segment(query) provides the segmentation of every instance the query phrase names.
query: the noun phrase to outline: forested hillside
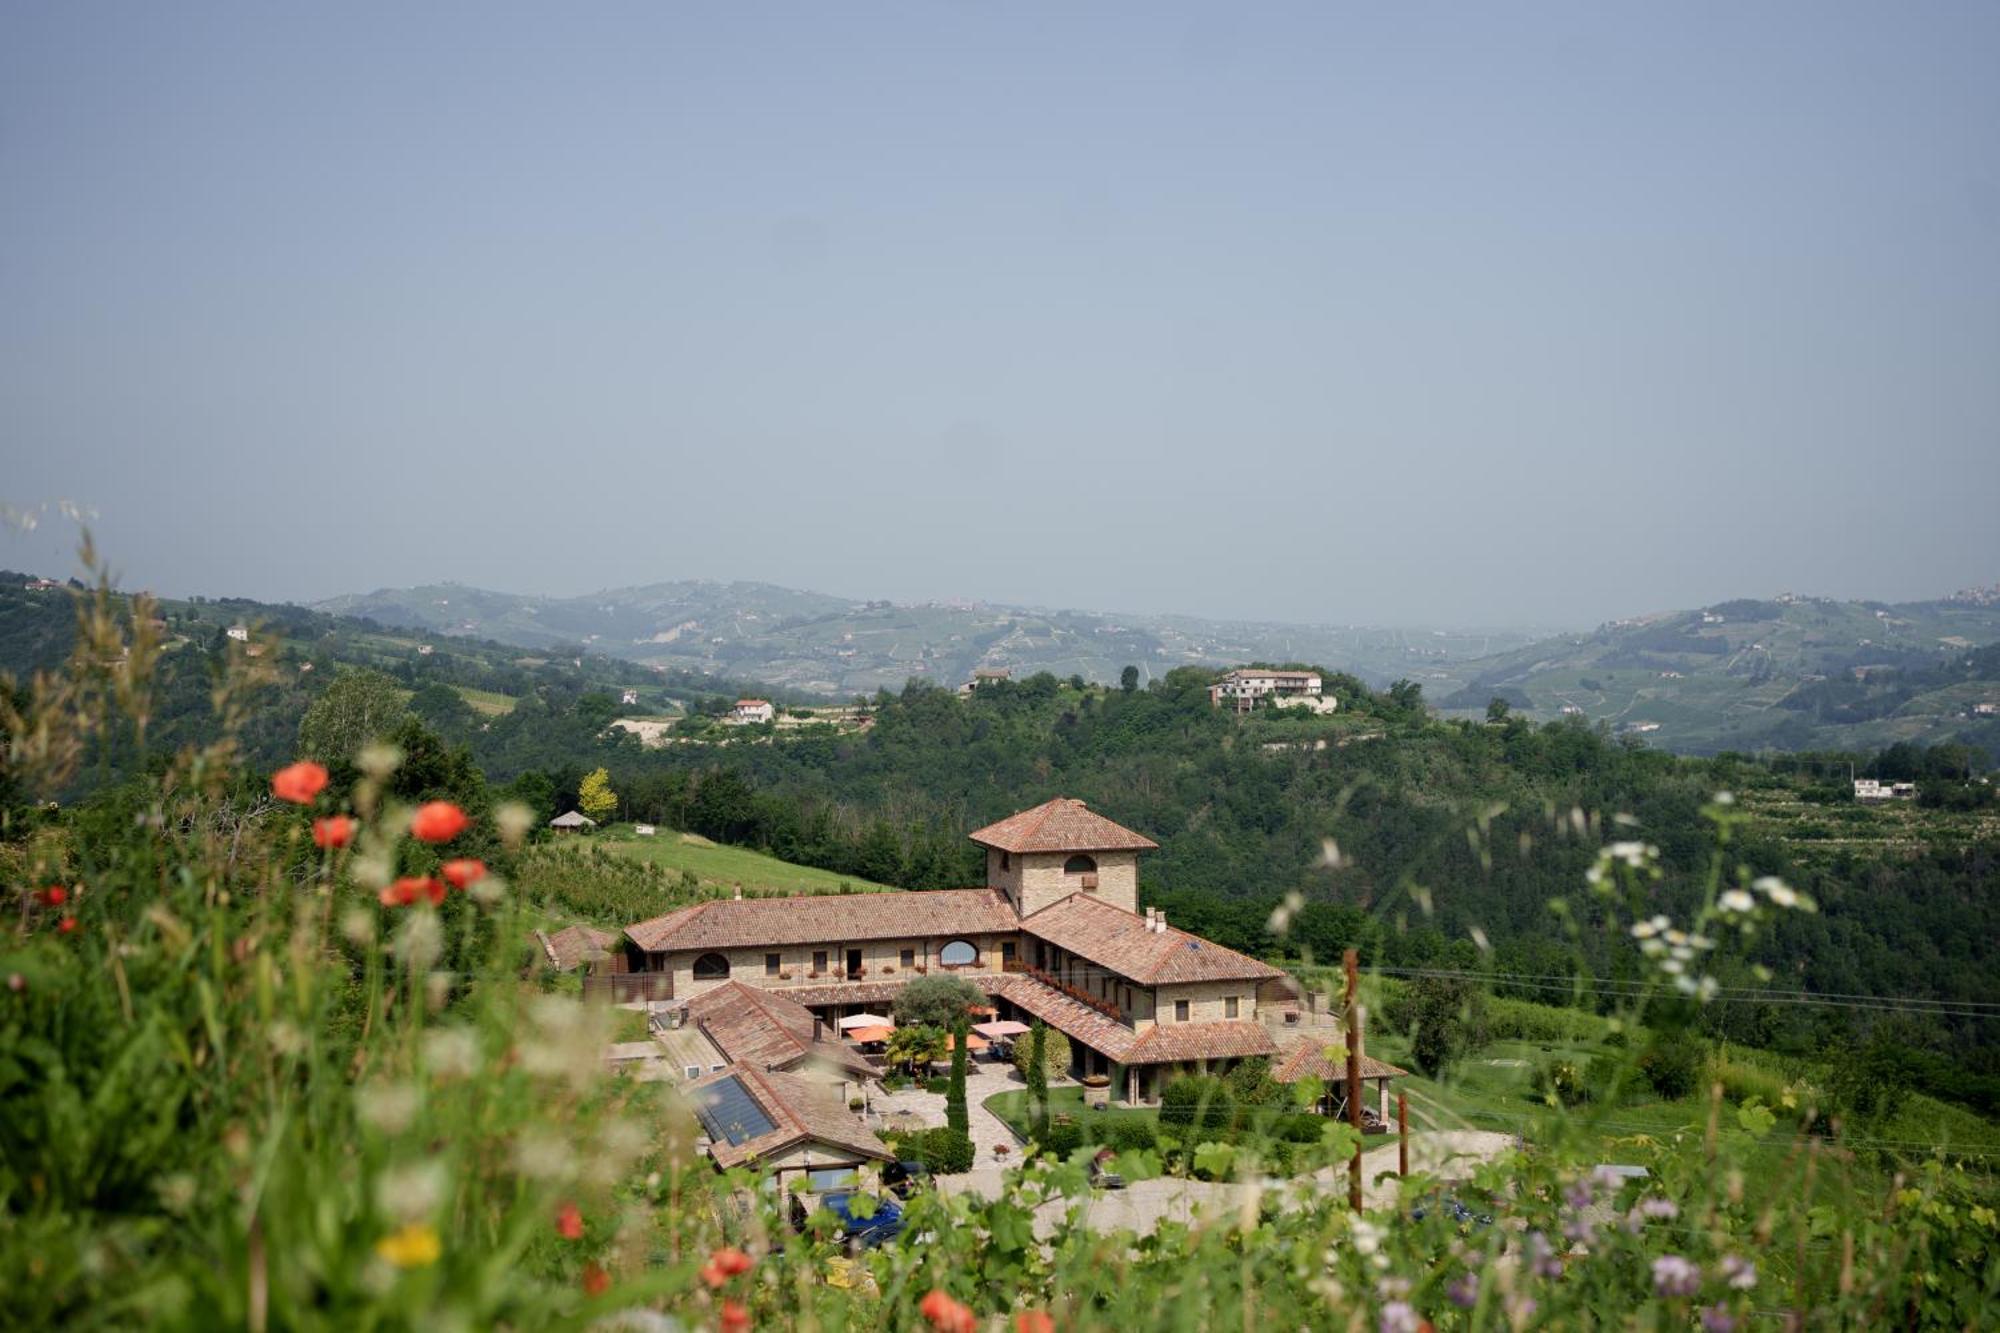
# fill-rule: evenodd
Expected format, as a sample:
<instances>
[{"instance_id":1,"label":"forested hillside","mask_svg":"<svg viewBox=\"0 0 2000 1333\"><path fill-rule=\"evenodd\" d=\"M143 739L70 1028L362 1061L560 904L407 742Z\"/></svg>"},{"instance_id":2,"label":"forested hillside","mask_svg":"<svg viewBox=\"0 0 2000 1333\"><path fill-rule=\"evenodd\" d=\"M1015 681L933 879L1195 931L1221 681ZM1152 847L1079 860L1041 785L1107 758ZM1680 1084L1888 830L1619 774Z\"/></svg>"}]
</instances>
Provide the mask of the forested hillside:
<instances>
[{"instance_id":1,"label":"forested hillside","mask_svg":"<svg viewBox=\"0 0 2000 1333\"><path fill-rule=\"evenodd\" d=\"M982 872L968 829L1063 793L1159 840L1145 866L1144 894L1180 922L1238 948L1331 957L1351 943L1389 966L1450 965L1527 978L1618 977L1632 962L1627 944L1580 920L1567 935L1547 904L1573 891L1607 837L1657 844L1665 874L1651 907L1682 919L1703 891L1716 837L1714 797L1727 790L1731 869L1782 874L1821 903L1818 915L1792 917L1755 948L1775 988L2000 1003L2000 984L1986 956L2000 929L1991 881L2000 849L1979 751L1936 752L1925 804L1949 795L1957 810L1906 811L1835 807L1850 757L1861 771L1901 777L1907 757L1818 755L1780 770L1745 758L1680 759L1578 721L1438 721L1409 681L1378 693L1353 676L1328 675L1341 709L1327 718L1263 711L1242 718L1208 706L1208 671L1188 667L1129 690L1042 675L962 696L920 683L876 696L861 732L677 723L651 748L613 724L623 715L666 709L675 690L694 705L717 683L600 659L521 658L498 646L453 639L420 656L422 640L310 611L207 602L168 604L153 740L162 748L213 729L209 684L228 652L225 628L243 618L267 624L264 684L244 737L260 763L294 754L307 711L343 673L385 698L388 712L463 752L485 778L548 816L574 805L585 772L606 766L622 813L868 881L916 887L974 883ZM4 607L6 665L13 669L56 661L74 634L70 597L9 586ZM1811 1043L1836 1023L1869 1017L1799 1006L1738 1007L1719 1018L1764 1044ZM1984 1061L1991 1038L1978 1020L1923 1015L1925 1042ZM1267 930L1272 912L1292 893L1303 900L1282 943ZM130 755L86 768L83 788L112 776ZM634 682L642 703L618 702Z\"/></svg>"}]
</instances>

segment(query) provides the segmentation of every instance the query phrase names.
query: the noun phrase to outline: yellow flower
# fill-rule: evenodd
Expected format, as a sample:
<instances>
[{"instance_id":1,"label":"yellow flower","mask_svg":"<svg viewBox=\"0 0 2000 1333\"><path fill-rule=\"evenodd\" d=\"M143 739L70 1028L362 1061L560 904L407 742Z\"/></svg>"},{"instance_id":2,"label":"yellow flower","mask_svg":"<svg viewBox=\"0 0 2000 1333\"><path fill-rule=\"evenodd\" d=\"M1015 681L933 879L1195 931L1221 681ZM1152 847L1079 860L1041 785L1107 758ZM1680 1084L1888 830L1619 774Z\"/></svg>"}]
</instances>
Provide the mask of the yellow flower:
<instances>
[{"instance_id":1,"label":"yellow flower","mask_svg":"<svg viewBox=\"0 0 2000 1333\"><path fill-rule=\"evenodd\" d=\"M427 1224L413 1223L402 1228L377 1242L376 1253L397 1268L425 1267L435 1263L440 1256L441 1246L436 1230Z\"/></svg>"}]
</instances>

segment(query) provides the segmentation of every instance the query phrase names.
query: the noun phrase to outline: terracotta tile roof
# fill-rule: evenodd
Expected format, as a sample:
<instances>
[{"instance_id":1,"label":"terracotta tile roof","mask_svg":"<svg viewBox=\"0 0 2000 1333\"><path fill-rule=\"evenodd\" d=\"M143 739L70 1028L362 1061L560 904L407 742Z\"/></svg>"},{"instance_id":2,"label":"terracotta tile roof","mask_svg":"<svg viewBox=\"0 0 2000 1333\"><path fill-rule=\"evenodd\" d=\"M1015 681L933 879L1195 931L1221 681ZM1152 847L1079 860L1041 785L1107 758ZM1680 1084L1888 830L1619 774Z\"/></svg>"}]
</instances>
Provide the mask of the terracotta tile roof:
<instances>
[{"instance_id":1,"label":"terracotta tile roof","mask_svg":"<svg viewBox=\"0 0 2000 1333\"><path fill-rule=\"evenodd\" d=\"M1265 1028L1255 1022L1239 1021L1157 1025L1141 1033L1027 975L1009 974L990 978L986 989L1122 1065L1160 1064L1200 1059L1222 1059L1271 1054L1276 1048Z\"/></svg>"},{"instance_id":2,"label":"terracotta tile roof","mask_svg":"<svg viewBox=\"0 0 2000 1333\"><path fill-rule=\"evenodd\" d=\"M744 1089L776 1126L773 1130L735 1145L713 1140L708 1151L720 1167L729 1168L776 1153L809 1140L847 1149L857 1156L884 1161L894 1160L894 1155L845 1108L836 1089L792 1074L759 1070L737 1064L686 1085L689 1092L734 1078L740 1081Z\"/></svg>"},{"instance_id":3,"label":"terracotta tile roof","mask_svg":"<svg viewBox=\"0 0 2000 1333\"><path fill-rule=\"evenodd\" d=\"M1273 1064L1272 1077L1280 1083L1291 1083L1310 1077L1329 1084L1346 1080L1345 1047L1335 1049L1309 1038L1300 1041ZM1360 1076L1364 1079L1385 1078L1407 1076L1407 1071L1363 1055L1359 1058Z\"/></svg>"},{"instance_id":4,"label":"terracotta tile roof","mask_svg":"<svg viewBox=\"0 0 2000 1333\"><path fill-rule=\"evenodd\" d=\"M1069 896L1022 920L1019 927L1028 933L1130 979L1149 985L1239 979L1260 981L1281 976L1280 970L1171 926L1161 933L1147 929L1147 919L1084 892Z\"/></svg>"},{"instance_id":5,"label":"terracotta tile roof","mask_svg":"<svg viewBox=\"0 0 2000 1333\"><path fill-rule=\"evenodd\" d=\"M865 940L1008 933L1018 930L1018 918L1006 898L994 889L980 888L863 894L717 900L696 904L626 928L626 936L649 952L798 945L812 943L835 944Z\"/></svg>"},{"instance_id":6,"label":"terracotta tile roof","mask_svg":"<svg viewBox=\"0 0 2000 1333\"><path fill-rule=\"evenodd\" d=\"M1143 1034L1024 973L961 973L992 997L1006 999L1025 1012L1121 1064L1148 1064L1273 1054L1277 1047L1259 1023L1239 1021L1157 1025ZM874 1004L891 1001L907 982L896 980L794 988L766 995L800 1006L840 1004ZM691 1016L706 995L689 1002ZM706 993L712 996L731 989L725 985Z\"/></svg>"},{"instance_id":7,"label":"terracotta tile roof","mask_svg":"<svg viewBox=\"0 0 2000 1333\"><path fill-rule=\"evenodd\" d=\"M1060 797L970 833L974 843L1017 854L1040 852L1139 851L1156 849L1157 843L1088 810L1082 801Z\"/></svg>"},{"instance_id":8,"label":"terracotta tile roof","mask_svg":"<svg viewBox=\"0 0 2000 1333\"><path fill-rule=\"evenodd\" d=\"M552 934L538 930L534 933L548 961L560 971L570 971L584 963L600 959L620 939L617 933L584 926L570 926Z\"/></svg>"},{"instance_id":9,"label":"terracotta tile roof","mask_svg":"<svg viewBox=\"0 0 2000 1333\"><path fill-rule=\"evenodd\" d=\"M1200 1023L1157 1024L1140 1037L1121 1062L1130 1065L1172 1063L1202 1059L1229 1059L1273 1054L1277 1047L1263 1025L1248 1020L1226 1020Z\"/></svg>"},{"instance_id":10,"label":"terracotta tile roof","mask_svg":"<svg viewBox=\"0 0 2000 1333\"><path fill-rule=\"evenodd\" d=\"M1123 1063L1125 1054L1137 1041L1138 1035L1120 1022L1032 977L1020 973L987 977L982 983L991 995L1006 999L1026 1012L1117 1062Z\"/></svg>"},{"instance_id":11,"label":"terracotta tile roof","mask_svg":"<svg viewBox=\"0 0 2000 1333\"><path fill-rule=\"evenodd\" d=\"M818 1037L816 1021L805 1006L783 994L732 981L705 991L687 1002L688 1017L732 1063L752 1065L761 1070L790 1070L807 1063L821 1063L862 1079L879 1076L879 1072L850 1047Z\"/></svg>"}]
</instances>

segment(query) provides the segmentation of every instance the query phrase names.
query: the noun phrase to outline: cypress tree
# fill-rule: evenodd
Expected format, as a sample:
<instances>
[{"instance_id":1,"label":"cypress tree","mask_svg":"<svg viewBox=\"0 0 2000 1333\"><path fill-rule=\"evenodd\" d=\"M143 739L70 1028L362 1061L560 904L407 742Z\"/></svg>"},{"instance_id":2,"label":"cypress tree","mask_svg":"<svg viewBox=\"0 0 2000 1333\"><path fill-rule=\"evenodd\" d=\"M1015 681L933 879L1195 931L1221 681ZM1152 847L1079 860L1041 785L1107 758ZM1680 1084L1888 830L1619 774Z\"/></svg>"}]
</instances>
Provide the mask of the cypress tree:
<instances>
[{"instance_id":1,"label":"cypress tree","mask_svg":"<svg viewBox=\"0 0 2000 1333\"><path fill-rule=\"evenodd\" d=\"M1029 1037L1029 1060L1026 1075L1030 1097L1030 1102L1038 1139L1046 1139L1049 1123L1047 1074L1045 1064L1046 1027L1038 1018L1032 1025Z\"/></svg>"},{"instance_id":2,"label":"cypress tree","mask_svg":"<svg viewBox=\"0 0 2000 1333\"><path fill-rule=\"evenodd\" d=\"M954 1044L946 1107L947 1125L960 1134L969 1134L969 1114L967 1104L967 1075L969 1020L965 1012L960 1012L953 1026Z\"/></svg>"}]
</instances>

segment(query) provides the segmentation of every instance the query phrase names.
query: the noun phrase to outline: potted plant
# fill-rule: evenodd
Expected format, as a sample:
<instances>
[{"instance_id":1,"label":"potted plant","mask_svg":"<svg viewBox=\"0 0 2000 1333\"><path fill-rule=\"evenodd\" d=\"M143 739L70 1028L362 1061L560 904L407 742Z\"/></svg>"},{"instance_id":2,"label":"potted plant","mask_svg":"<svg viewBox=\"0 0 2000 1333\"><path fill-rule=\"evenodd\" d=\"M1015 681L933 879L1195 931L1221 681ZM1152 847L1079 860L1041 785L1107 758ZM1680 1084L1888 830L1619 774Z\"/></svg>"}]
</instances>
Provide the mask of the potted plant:
<instances>
[{"instance_id":1,"label":"potted plant","mask_svg":"<svg viewBox=\"0 0 2000 1333\"><path fill-rule=\"evenodd\" d=\"M894 973L896 969L894 965L884 965L882 971L884 975L889 975Z\"/></svg>"},{"instance_id":2,"label":"potted plant","mask_svg":"<svg viewBox=\"0 0 2000 1333\"><path fill-rule=\"evenodd\" d=\"M1009 1145L1005 1143L998 1143L994 1145L994 1154L996 1158L1004 1158L1009 1155L1010 1151Z\"/></svg>"},{"instance_id":3,"label":"potted plant","mask_svg":"<svg viewBox=\"0 0 2000 1333\"><path fill-rule=\"evenodd\" d=\"M868 970L865 965L852 970L852 976L858 978L866 975Z\"/></svg>"},{"instance_id":4,"label":"potted plant","mask_svg":"<svg viewBox=\"0 0 2000 1333\"><path fill-rule=\"evenodd\" d=\"M788 981L793 978L793 973L789 968L780 970L779 975L780 979Z\"/></svg>"},{"instance_id":5,"label":"potted plant","mask_svg":"<svg viewBox=\"0 0 2000 1333\"><path fill-rule=\"evenodd\" d=\"M928 970L927 964L920 963L915 965L915 971L921 974L927 974Z\"/></svg>"}]
</instances>

